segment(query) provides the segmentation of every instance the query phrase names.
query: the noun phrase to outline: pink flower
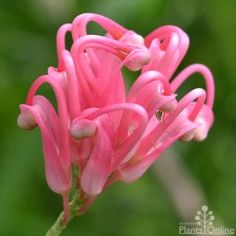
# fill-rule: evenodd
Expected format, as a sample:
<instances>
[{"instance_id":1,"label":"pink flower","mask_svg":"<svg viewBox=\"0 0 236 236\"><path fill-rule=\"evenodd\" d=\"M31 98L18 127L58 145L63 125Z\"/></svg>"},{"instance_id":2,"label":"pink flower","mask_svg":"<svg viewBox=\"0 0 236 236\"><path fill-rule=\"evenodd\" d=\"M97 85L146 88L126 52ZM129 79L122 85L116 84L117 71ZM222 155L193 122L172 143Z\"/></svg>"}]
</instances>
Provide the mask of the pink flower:
<instances>
[{"instance_id":1,"label":"pink flower","mask_svg":"<svg viewBox=\"0 0 236 236\"><path fill-rule=\"evenodd\" d=\"M68 196L71 190L71 167L73 163L79 167L78 188L87 195L87 200L84 204L84 210L90 204L94 198L113 182L119 180L126 182L132 182L141 177L154 161L172 144L178 140L188 141L193 140L201 141L206 138L213 121L214 82L210 71L203 65L195 64L188 67L173 78L174 73L186 53L189 43L188 35L176 26L162 26L144 38L134 32L126 29L108 18L96 14L88 13L80 15L73 20L72 24L64 24L57 32L57 42L58 68L49 67L48 74L37 78L30 89L26 100L26 104L20 105L21 113L18 118L18 125L26 130L37 126L41 129L44 154L46 177L49 186L53 191L62 195L64 200L65 215L68 215ZM198 88L194 89L177 101L177 89L194 73L202 73L206 83L206 90ZM122 72L124 66L132 71L141 70L141 74L134 83L127 95L126 94ZM47 82L53 89L57 102L57 111L45 97L36 94L39 87ZM97 22L106 32L105 36L91 35L87 34L87 24L92 21ZM73 42L70 49L65 48L65 37L68 32L72 34Z\"/></svg>"}]
</instances>

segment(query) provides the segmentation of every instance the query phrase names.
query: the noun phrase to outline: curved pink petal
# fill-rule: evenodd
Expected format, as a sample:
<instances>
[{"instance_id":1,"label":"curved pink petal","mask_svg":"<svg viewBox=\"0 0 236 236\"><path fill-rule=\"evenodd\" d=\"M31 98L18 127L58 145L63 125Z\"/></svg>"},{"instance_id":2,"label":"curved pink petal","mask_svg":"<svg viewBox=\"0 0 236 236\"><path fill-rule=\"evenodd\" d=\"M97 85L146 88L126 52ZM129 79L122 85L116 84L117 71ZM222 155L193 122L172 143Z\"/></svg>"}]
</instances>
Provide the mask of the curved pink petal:
<instances>
[{"instance_id":1,"label":"curved pink petal","mask_svg":"<svg viewBox=\"0 0 236 236\"><path fill-rule=\"evenodd\" d=\"M113 145L114 135L114 130L113 121L110 116L109 117L106 113L95 119L94 121L92 120L87 119L87 117L95 111L99 110L97 109L88 109L83 112L80 116L73 120L71 124L70 132L76 147L75 147L74 151L76 152L77 156L73 157L73 161L77 162L81 168L82 171L87 161L88 160L93 149L95 144L93 140L96 135L97 130L97 126L95 122L99 122L102 127L108 136L111 141L111 145Z\"/></svg>"},{"instance_id":2,"label":"curved pink petal","mask_svg":"<svg viewBox=\"0 0 236 236\"><path fill-rule=\"evenodd\" d=\"M190 132L196 128L196 125L192 122L189 121L185 119L186 123L183 122L183 117L180 116L166 131L163 135L154 145L153 150L152 150L141 159L136 161L134 160L133 162L125 164L118 169L116 173L117 176L118 174L119 179L123 181L128 183L136 181L136 180L142 176L153 163L157 160L161 153L162 153L171 145L175 142L182 136L186 133ZM181 123L180 121L179 119L181 119Z\"/></svg>"},{"instance_id":3,"label":"curved pink petal","mask_svg":"<svg viewBox=\"0 0 236 236\"><path fill-rule=\"evenodd\" d=\"M111 155L112 151L111 144L109 137L103 127L97 121L97 129L96 136L94 139L94 146L92 152L88 161L82 173L81 178L81 186L84 192L85 192L90 195L95 195L99 194L102 190L105 183L108 177L108 174L111 163Z\"/></svg>"},{"instance_id":4,"label":"curved pink petal","mask_svg":"<svg viewBox=\"0 0 236 236\"><path fill-rule=\"evenodd\" d=\"M142 157L142 156L146 155L148 151L152 148L154 140L158 140L159 136L160 138L166 130L172 123L181 112L190 104L195 100L197 100L196 104L188 115L188 119L191 121L195 121L194 120L198 114L204 104L206 98L206 94L204 90L202 89L195 89L191 91L180 100L177 107L174 112L170 113L165 119L145 136L143 137L139 148L137 152L137 155Z\"/></svg>"},{"instance_id":5,"label":"curved pink petal","mask_svg":"<svg viewBox=\"0 0 236 236\"><path fill-rule=\"evenodd\" d=\"M127 31L124 27L120 25L108 18L98 14L90 13L85 13L78 16L73 20L72 25L72 32L73 38L74 40L85 35L87 35L87 26L89 22L95 22L98 24L108 32L113 38L118 39Z\"/></svg>"},{"instance_id":6,"label":"curved pink petal","mask_svg":"<svg viewBox=\"0 0 236 236\"><path fill-rule=\"evenodd\" d=\"M58 29L56 39L57 50L58 62L58 70L59 72L64 70L64 66L62 53L66 48L66 34L71 31L71 24L64 24Z\"/></svg>"},{"instance_id":7,"label":"curved pink petal","mask_svg":"<svg viewBox=\"0 0 236 236\"><path fill-rule=\"evenodd\" d=\"M213 106L215 89L214 86L214 80L211 72L205 65L199 64L194 64L187 67L176 76L171 83L171 88L175 91L188 79L191 77L188 77L195 73L199 73L203 75L205 81L207 93L207 99L206 103L211 109Z\"/></svg>"},{"instance_id":8,"label":"curved pink petal","mask_svg":"<svg viewBox=\"0 0 236 236\"><path fill-rule=\"evenodd\" d=\"M121 67L124 65L128 66L130 60L134 62L137 66L141 66L147 62L147 55L139 52L147 50L144 45L136 44L127 41L123 42L122 40L118 41L110 38L100 36L88 35L80 38L75 41L72 47L71 51L73 59L75 63L77 75L80 80L83 92L83 96L87 98L88 107L91 106L96 106L100 107L105 104L101 104L101 99L104 100L104 92L108 93L108 89L110 88L114 94L117 94L118 88L122 89L122 93L118 93L123 95L125 90L122 80L120 79ZM116 66L115 70L109 76L108 81L113 81L109 78L118 78L118 84L110 83L110 87L107 87L106 82L104 87L102 82L101 84L101 79L97 78L98 73L97 68L94 72L94 65L93 58L89 58L89 54L84 53L89 49L93 49L93 54L97 50L102 50L119 58L124 59L123 62ZM101 70L103 70L103 65L103 58L99 58L95 56L100 60L99 63ZM99 64L98 63L95 58L95 64ZM99 65L95 65L96 69ZM107 90L103 91L105 87ZM120 102L123 97L121 97Z\"/></svg>"},{"instance_id":9,"label":"curved pink petal","mask_svg":"<svg viewBox=\"0 0 236 236\"><path fill-rule=\"evenodd\" d=\"M151 121L152 124L148 127L149 131L145 133L144 140L146 139L148 147L146 150L144 146L146 144L143 142L140 143L140 147L134 155L132 159L128 162L120 166L115 175L120 179L125 182L133 182L145 173L145 172L159 156L162 152L166 150L171 144L180 139L186 135L186 139L189 135L193 137L200 127L200 132L206 127L190 119L191 115L197 113L195 119L204 114L209 117L208 122L213 122L212 118L208 112L207 108L210 109L204 104L205 98L205 92L200 89L195 89L189 93L180 101L178 106L176 110L171 114L169 114L163 122L156 121L156 125L153 117ZM197 98L199 98L197 102L190 102ZM151 135L156 135L156 139Z\"/></svg>"},{"instance_id":10,"label":"curved pink petal","mask_svg":"<svg viewBox=\"0 0 236 236\"><path fill-rule=\"evenodd\" d=\"M84 50L91 49L97 49L101 50L106 51L107 54L113 54L118 57L119 51L116 49L127 51L131 50L131 46L125 46L125 44L111 39L100 36L94 36L88 35L90 36L83 36L80 40L76 40L72 47L71 51L73 59L75 63L76 72L79 79L83 94L82 95L87 101L87 107L96 106L103 106L101 99L104 103L104 98L103 93L109 91L104 91L104 88L110 88L100 80L94 72L92 66L93 62L94 61L90 62L88 57L84 52ZM120 72L117 65L114 72L107 77L102 79L105 80L111 81L110 78L114 77L118 79L118 88L120 88L124 91L124 86L123 82L120 77ZM100 70L102 70L106 64L103 65L104 56L103 58L99 58L100 62ZM124 92L121 93L119 92L120 96L124 94ZM115 85L113 89L116 93L119 91L115 91ZM110 85L114 86L113 85L110 81ZM121 99L125 99L122 96ZM105 64L107 61L105 59ZM115 100L119 100L119 96L118 99Z\"/></svg>"},{"instance_id":11,"label":"curved pink petal","mask_svg":"<svg viewBox=\"0 0 236 236\"><path fill-rule=\"evenodd\" d=\"M35 96L33 100L32 106L26 105L20 105L21 113L27 112L31 113L39 127L41 131L42 136L43 148L44 152L45 168L46 178L49 186L54 192L62 194L69 191L70 187L70 171L63 162L60 151L59 140L60 135L59 130L59 121L55 112L52 106L47 99L41 96Z\"/></svg>"},{"instance_id":12,"label":"curved pink petal","mask_svg":"<svg viewBox=\"0 0 236 236\"><path fill-rule=\"evenodd\" d=\"M169 83L166 79L164 75L157 71L148 71L143 73L135 80L135 81L130 90L128 96L129 98L136 97L136 94L142 90L142 88L150 83L157 81L159 81L163 86L163 93L167 95L170 95L172 92L171 87Z\"/></svg>"},{"instance_id":13,"label":"curved pink petal","mask_svg":"<svg viewBox=\"0 0 236 236\"><path fill-rule=\"evenodd\" d=\"M120 66L121 62L120 58L114 55L103 50L97 49L93 49L95 54L96 54L98 60L98 65L99 69L97 69L96 79L100 89L99 91L101 95L100 100L100 106L104 106L112 104L117 103L125 102L126 98L126 95L125 86L121 70L117 70ZM94 60L92 60L93 64ZM102 95L106 94L106 96Z\"/></svg>"},{"instance_id":14,"label":"curved pink petal","mask_svg":"<svg viewBox=\"0 0 236 236\"><path fill-rule=\"evenodd\" d=\"M133 102L138 104L144 107L147 111L150 119L158 110L169 112L174 110L177 106L176 95L172 93L170 86L168 82L162 74L156 71L149 71L144 73L137 79L132 87L128 96L128 102Z\"/></svg>"},{"instance_id":15,"label":"curved pink petal","mask_svg":"<svg viewBox=\"0 0 236 236\"><path fill-rule=\"evenodd\" d=\"M214 115L212 109L208 106L204 104L201 108L199 112L194 120L195 124L199 126L194 130L194 131L192 134L192 139L196 141L201 141L205 139L207 137L209 130L211 127L213 123L214 119ZM189 114L194 108L195 105L196 107L196 103L194 102L187 107Z\"/></svg>"},{"instance_id":16,"label":"curved pink petal","mask_svg":"<svg viewBox=\"0 0 236 236\"><path fill-rule=\"evenodd\" d=\"M121 104L116 104L105 107L98 110L89 114L86 118L93 120L106 113L110 113L116 111L123 110L121 119L118 127L117 127L114 139L116 140L114 147L113 161L112 163L111 170L113 170L122 160L126 158L135 146L141 137L144 131L148 121L148 117L146 112L144 108L143 108L137 104L129 103L119 103Z\"/></svg>"},{"instance_id":17,"label":"curved pink petal","mask_svg":"<svg viewBox=\"0 0 236 236\"><path fill-rule=\"evenodd\" d=\"M81 90L79 86L79 81L77 77L73 60L71 55L68 50L63 50L61 53L63 63L64 63L65 70L67 77L67 84L66 88L67 92L68 102L69 111L71 120L78 116L81 111L82 99L83 101L81 94Z\"/></svg>"},{"instance_id":18,"label":"curved pink petal","mask_svg":"<svg viewBox=\"0 0 236 236\"><path fill-rule=\"evenodd\" d=\"M170 26L163 26L157 29L152 32L145 38L145 42L148 47L152 46L150 49L153 57L155 54L159 54L158 58L160 59L156 62L152 62L148 67L149 70L157 70L166 75L167 79L169 80L178 66L182 60L187 51L189 44L189 39L186 33L178 27L169 25ZM155 44L151 44L153 40L156 40ZM153 67L149 66L153 64ZM145 67L144 70L148 70Z\"/></svg>"},{"instance_id":19,"label":"curved pink petal","mask_svg":"<svg viewBox=\"0 0 236 236\"><path fill-rule=\"evenodd\" d=\"M35 80L28 93L26 103L28 105L32 105L33 103L33 98L35 94L39 88L42 84L47 83L51 86L55 94L57 102L59 121L59 125L58 127L60 131L59 140L60 138L61 159L62 158L64 163L69 169L70 163L69 139L68 130L69 117L68 113L67 104L65 93L63 87L62 81L55 80L53 77L48 76L44 75L45 76L41 76L36 80Z\"/></svg>"}]
</instances>

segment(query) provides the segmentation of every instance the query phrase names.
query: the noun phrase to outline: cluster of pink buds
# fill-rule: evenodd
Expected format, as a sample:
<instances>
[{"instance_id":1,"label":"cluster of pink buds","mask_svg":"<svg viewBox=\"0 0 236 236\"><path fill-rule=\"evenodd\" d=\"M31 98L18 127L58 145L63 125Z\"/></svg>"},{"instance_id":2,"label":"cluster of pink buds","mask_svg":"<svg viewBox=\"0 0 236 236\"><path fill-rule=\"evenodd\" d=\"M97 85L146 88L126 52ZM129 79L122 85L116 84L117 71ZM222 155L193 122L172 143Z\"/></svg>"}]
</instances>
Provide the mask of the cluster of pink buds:
<instances>
[{"instance_id":1,"label":"cluster of pink buds","mask_svg":"<svg viewBox=\"0 0 236 236\"><path fill-rule=\"evenodd\" d=\"M97 14L86 13L75 18L71 24L63 24L57 32L57 45L58 67L49 67L48 73L37 78L29 90L25 104L20 105L21 112L18 118L18 125L24 129L31 129L37 126L41 129L47 183L53 191L63 196L65 213L68 212L69 195L72 188L72 165L77 165L79 169L77 180L77 185L84 198L84 210L91 203L94 198L115 181L132 182L140 178L159 156L171 145L178 140L185 141L195 140L200 141L206 138L214 119L212 109L214 98L214 83L212 75L208 68L200 64L195 64L186 68L175 77L173 75L186 53L189 45L189 39L186 33L176 26L162 26L151 33L145 38L107 18ZM177 100L177 91L180 87L193 73L199 73L203 75L206 85L206 89L198 88L192 90ZM122 74L123 66L132 71L140 70L140 74L127 94ZM36 94L41 85L48 83L53 89L57 103L56 110L48 99L43 96ZM87 26L89 22L94 22L101 26L107 33L103 36L87 34ZM65 39L68 32L72 34L72 45L70 49L66 48Z\"/></svg>"}]
</instances>

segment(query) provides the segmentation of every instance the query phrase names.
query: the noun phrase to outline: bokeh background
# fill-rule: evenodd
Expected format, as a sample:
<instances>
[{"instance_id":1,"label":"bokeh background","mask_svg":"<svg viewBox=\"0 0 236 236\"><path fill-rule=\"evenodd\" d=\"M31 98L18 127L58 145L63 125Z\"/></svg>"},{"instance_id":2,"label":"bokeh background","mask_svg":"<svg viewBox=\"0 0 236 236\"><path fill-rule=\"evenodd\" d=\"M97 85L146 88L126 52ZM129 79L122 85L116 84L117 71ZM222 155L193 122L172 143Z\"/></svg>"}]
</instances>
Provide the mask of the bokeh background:
<instances>
[{"instance_id":1,"label":"bokeh background","mask_svg":"<svg viewBox=\"0 0 236 236\"><path fill-rule=\"evenodd\" d=\"M61 210L61 198L50 191L45 182L40 135L37 129L31 132L26 132L19 129L16 124L16 119L19 111L18 104L24 102L27 90L37 76L45 73L49 65L56 65L55 37L58 27L64 23L69 22L77 15L84 12L95 12L103 14L136 31L144 36L155 28L164 24L174 24L183 28L190 35L191 43L188 53L179 69L191 63L198 62L208 65L213 72L216 84L216 97L215 108L216 120L207 140L201 143L179 143L170 151L161 157L153 168L137 182L130 185L119 183L114 185L101 195L85 215L72 221L69 226L62 235L67 236L78 235L95 236L151 236L162 235L167 236L178 235L178 228L181 221L194 221L196 210L206 203L214 213L217 224L236 229L236 112L236 0L202 0L105 0L95 1L83 0L0 0L0 153L1 157L0 168L0 235L9 236L38 236L43 235L54 221ZM192 80L185 85L185 91L198 85L204 87L203 83ZM126 74L127 83L132 83L134 76Z\"/></svg>"}]
</instances>

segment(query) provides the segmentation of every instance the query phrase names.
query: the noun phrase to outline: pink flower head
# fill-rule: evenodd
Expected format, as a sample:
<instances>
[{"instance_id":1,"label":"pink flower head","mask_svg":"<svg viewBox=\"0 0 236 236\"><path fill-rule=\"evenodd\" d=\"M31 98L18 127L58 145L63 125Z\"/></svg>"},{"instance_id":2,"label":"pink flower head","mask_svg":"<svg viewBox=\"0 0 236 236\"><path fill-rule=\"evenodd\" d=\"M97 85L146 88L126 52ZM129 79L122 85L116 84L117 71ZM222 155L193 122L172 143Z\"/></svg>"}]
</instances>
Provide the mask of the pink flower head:
<instances>
[{"instance_id":1,"label":"pink flower head","mask_svg":"<svg viewBox=\"0 0 236 236\"><path fill-rule=\"evenodd\" d=\"M37 126L41 129L45 164L46 178L49 186L53 191L62 195L64 199L65 216L68 211L68 196L72 188L71 179L71 168L73 163L79 167L78 187L85 195L84 210L91 203L94 198L113 182L119 180L126 182L132 182L139 178L166 149L177 140L188 141L192 140L201 141L205 139L213 122L214 116L212 110L214 98L214 84L212 75L208 68L199 64L189 66L173 78L174 73L186 53L189 43L188 35L176 26L163 26L154 31L145 38L105 17L97 14L88 13L77 16L71 24L66 24L60 27L57 34L58 67L49 67L48 74L38 77L34 82L28 93L26 104L19 105L21 112L18 118L18 123L21 128L31 129ZM201 73L206 81L206 89L196 88L177 100L178 88L194 73ZM126 94L122 72L124 66L133 71L141 70L140 75L136 80L128 93ZM40 95L36 95L38 89L45 83L49 84L53 89L57 103L57 111L48 99ZM87 26L90 21L97 22L107 33L103 36L87 34ZM73 41L70 49L66 49L65 44L66 33L71 33Z\"/></svg>"}]
</instances>

